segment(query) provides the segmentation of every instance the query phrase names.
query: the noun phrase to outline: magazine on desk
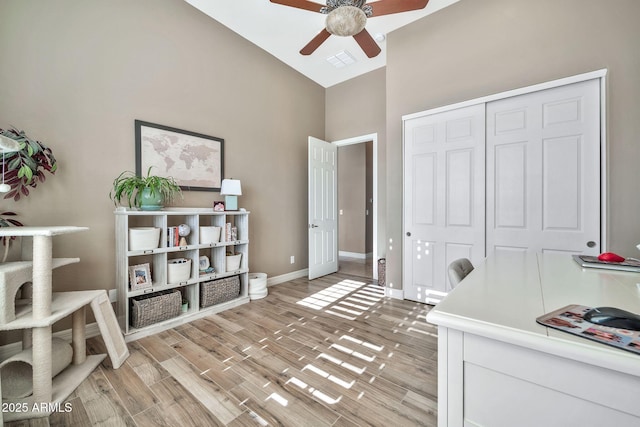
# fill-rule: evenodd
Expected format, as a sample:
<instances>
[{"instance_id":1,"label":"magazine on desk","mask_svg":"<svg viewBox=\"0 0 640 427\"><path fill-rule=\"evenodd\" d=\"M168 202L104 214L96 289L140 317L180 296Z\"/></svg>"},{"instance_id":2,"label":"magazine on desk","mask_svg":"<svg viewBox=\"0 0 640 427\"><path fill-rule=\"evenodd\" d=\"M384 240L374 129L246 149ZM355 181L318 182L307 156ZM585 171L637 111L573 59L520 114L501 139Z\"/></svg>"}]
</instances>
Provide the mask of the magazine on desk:
<instances>
[{"instance_id":1,"label":"magazine on desk","mask_svg":"<svg viewBox=\"0 0 640 427\"><path fill-rule=\"evenodd\" d=\"M539 324L573 334L588 339L638 354L640 354L640 332L623 329L608 327L594 324L583 319L583 315L592 308L580 305L570 305L539 317L536 320Z\"/></svg>"}]
</instances>

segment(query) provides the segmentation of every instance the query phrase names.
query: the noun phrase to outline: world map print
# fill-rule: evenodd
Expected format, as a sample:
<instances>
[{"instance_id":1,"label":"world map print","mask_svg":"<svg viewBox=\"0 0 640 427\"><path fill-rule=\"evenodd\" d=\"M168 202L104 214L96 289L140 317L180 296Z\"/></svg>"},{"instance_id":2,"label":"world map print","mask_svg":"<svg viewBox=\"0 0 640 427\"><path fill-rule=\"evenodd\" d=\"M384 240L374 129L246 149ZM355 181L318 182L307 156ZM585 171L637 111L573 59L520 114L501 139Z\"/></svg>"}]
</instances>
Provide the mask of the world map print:
<instances>
[{"instance_id":1,"label":"world map print","mask_svg":"<svg viewBox=\"0 0 640 427\"><path fill-rule=\"evenodd\" d=\"M140 134L141 173L145 175L149 167L153 166L150 174L160 176L173 177L181 187L193 187L190 189L220 189L222 177L222 140L210 139L178 132L142 125Z\"/></svg>"}]
</instances>

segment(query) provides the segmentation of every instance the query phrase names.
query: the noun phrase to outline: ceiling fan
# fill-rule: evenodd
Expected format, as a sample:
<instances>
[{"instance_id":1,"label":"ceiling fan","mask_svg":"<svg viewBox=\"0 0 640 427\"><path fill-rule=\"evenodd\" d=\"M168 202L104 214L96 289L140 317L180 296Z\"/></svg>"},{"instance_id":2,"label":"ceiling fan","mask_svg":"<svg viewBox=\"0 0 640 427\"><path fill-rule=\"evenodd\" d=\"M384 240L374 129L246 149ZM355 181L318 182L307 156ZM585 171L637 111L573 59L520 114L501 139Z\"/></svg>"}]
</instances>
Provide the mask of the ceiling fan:
<instances>
[{"instance_id":1,"label":"ceiling fan","mask_svg":"<svg viewBox=\"0 0 640 427\"><path fill-rule=\"evenodd\" d=\"M370 2L363 0L326 0L326 6L307 0L270 0L271 2L296 8L321 13L327 15L325 28L299 51L303 55L310 55L331 35L344 36L342 37L353 36L356 41L369 58L377 56L382 50L365 28L367 18L421 9L425 8L429 0L381 0Z\"/></svg>"}]
</instances>

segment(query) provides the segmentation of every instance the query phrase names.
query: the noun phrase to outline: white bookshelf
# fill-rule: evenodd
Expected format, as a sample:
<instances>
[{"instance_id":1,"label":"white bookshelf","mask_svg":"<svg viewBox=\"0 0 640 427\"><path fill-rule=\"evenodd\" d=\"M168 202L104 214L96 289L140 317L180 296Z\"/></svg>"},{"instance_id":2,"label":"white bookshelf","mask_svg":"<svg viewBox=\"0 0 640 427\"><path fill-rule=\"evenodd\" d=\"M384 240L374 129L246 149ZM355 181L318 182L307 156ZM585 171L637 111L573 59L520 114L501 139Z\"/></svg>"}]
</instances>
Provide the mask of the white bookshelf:
<instances>
[{"instance_id":1,"label":"white bookshelf","mask_svg":"<svg viewBox=\"0 0 640 427\"><path fill-rule=\"evenodd\" d=\"M129 208L118 208L115 212L117 304L117 318L126 340L131 341L192 320L249 302L248 290L249 256L249 211L233 211L217 212L209 208L167 208L157 211L145 211ZM132 327L130 321L131 299L143 295L150 294L178 288L189 303L188 311L170 319L139 328ZM231 276L238 276L240 283L240 293L238 297L230 301L204 308L200 307L200 288L203 283ZM129 230L133 227L160 227L160 238L159 247L155 249L129 251ZM167 283L167 262L176 258L186 258L191 260L191 274L187 280L177 283ZM142 289L132 290L129 281L129 266L144 264L150 264L152 286ZM184 246L168 246L168 229L186 223L191 229ZM201 226L217 226L222 228L220 242L201 244L199 235ZM227 272L226 256L227 252L242 254L239 268ZM208 257L215 272L201 275L199 260L203 255ZM233 240L226 239L225 226L228 222L237 228L237 238Z\"/></svg>"}]
</instances>

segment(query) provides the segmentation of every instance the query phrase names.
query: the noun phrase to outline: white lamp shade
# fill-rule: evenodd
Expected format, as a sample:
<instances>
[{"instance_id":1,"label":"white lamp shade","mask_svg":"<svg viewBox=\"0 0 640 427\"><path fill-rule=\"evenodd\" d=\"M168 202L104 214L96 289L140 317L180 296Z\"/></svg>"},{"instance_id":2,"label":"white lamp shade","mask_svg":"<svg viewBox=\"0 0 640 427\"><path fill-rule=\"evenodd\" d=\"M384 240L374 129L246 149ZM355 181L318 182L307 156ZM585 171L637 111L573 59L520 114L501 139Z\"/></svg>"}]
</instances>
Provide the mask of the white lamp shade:
<instances>
[{"instance_id":1,"label":"white lamp shade","mask_svg":"<svg viewBox=\"0 0 640 427\"><path fill-rule=\"evenodd\" d=\"M20 151L20 146L19 142L13 139L6 136L0 134L0 153L8 153Z\"/></svg>"},{"instance_id":2,"label":"white lamp shade","mask_svg":"<svg viewBox=\"0 0 640 427\"><path fill-rule=\"evenodd\" d=\"M225 196L228 195L237 196L242 195L241 184L240 180L232 179L223 179L221 186L220 194Z\"/></svg>"}]
</instances>

